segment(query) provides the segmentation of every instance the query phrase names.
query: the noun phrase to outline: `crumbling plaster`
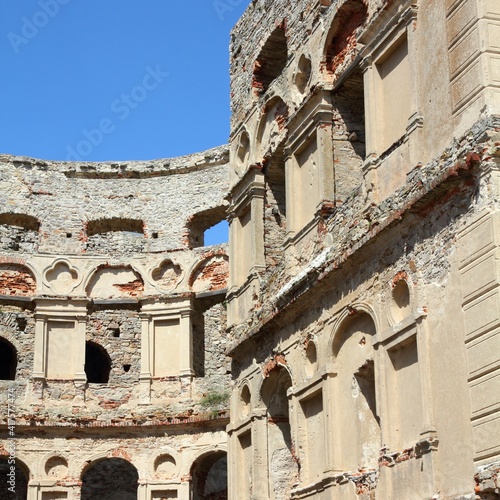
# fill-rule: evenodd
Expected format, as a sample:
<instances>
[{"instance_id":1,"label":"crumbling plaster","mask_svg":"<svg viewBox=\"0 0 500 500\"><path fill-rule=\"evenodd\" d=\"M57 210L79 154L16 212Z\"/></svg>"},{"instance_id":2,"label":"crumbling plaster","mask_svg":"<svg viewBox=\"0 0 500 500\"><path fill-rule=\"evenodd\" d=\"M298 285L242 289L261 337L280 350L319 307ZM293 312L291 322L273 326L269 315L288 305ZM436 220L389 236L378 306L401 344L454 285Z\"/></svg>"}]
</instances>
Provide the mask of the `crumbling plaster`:
<instances>
[{"instance_id":1,"label":"crumbling plaster","mask_svg":"<svg viewBox=\"0 0 500 500\"><path fill-rule=\"evenodd\" d=\"M253 2L235 28L231 46L233 110L231 126L230 254L241 248L237 242L250 234L261 242L243 262L234 260L228 295L228 330L235 383L231 400L230 451L243 457L241 464L230 460L230 495L238 491L238 484L247 484L245 498L488 498L497 494L494 471L498 470L498 398L493 387L498 381L498 354L486 354L498 340L499 312L497 300L498 193L499 138L498 78L474 72L475 63L497 68L499 9L492 2L460 1L317 1ZM274 426L273 412L263 395L264 384L277 369L288 371L292 384L280 397L288 397L289 416L281 422L291 434L289 448L298 465L299 476L276 490L272 461L276 446L264 437ZM286 34L287 58L281 73L270 83L263 78L270 41L284 54L281 30ZM245 212L249 218L243 231L240 223Z\"/></svg>"},{"instance_id":2,"label":"crumbling plaster","mask_svg":"<svg viewBox=\"0 0 500 500\"><path fill-rule=\"evenodd\" d=\"M5 380L2 404L15 401L19 475L28 474L28 499L79 498L88 471L116 467L138 483L122 493L142 500L158 498L292 498L482 500L497 498L500 461L498 380L500 312L498 271L500 175L499 7L494 0L253 0L231 34L231 132L229 145L192 156L147 162L74 164L1 156L0 233L0 325L2 336L18 354L15 380ZM108 383L88 383L85 371L85 341L107 350L110 366ZM202 231L226 212L230 227L229 246L201 247ZM51 357L66 341L71 347L58 370L63 380L50 379ZM98 485L107 495L116 485L99 480ZM3 440L0 455L9 457L9 440Z\"/></svg>"}]
</instances>

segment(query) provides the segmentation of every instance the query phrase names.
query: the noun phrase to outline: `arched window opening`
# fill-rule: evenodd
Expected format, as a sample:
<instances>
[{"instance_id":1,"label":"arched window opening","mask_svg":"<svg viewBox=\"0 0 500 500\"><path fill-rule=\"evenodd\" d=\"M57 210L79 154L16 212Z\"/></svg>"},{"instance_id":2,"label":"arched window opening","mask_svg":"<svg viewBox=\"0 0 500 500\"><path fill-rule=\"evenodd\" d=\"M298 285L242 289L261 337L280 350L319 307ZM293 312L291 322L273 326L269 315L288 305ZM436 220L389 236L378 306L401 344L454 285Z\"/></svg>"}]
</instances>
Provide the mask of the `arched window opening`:
<instances>
[{"instance_id":1,"label":"arched window opening","mask_svg":"<svg viewBox=\"0 0 500 500\"><path fill-rule=\"evenodd\" d=\"M268 425L268 461L270 465L269 485L275 496L284 495L282 498L288 498L293 485L297 480L297 465L292 452L292 444L287 391L292 385L291 377L286 369L277 365L269 374L263 383L261 391L261 398L267 410L267 416L268 422L273 425Z\"/></svg>"},{"instance_id":2,"label":"arched window opening","mask_svg":"<svg viewBox=\"0 0 500 500\"><path fill-rule=\"evenodd\" d=\"M192 481L191 487L193 500L227 500L227 454L221 450L204 456L193 464L191 473Z\"/></svg>"},{"instance_id":3,"label":"arched window opening","mask_svg":"<svg viewBox=\"0 0 500 500\"><path fill-rule=\"evenodd\" d=\"M87 225L87 237L110 232L121 232L119 231L137 233L143 234L143 221L134 219L111 218L109 219L104 219L89 221Z\"/></svg>"},{"instance_id":4,"label":"arched window opening","mask_svg":"<svg viewBox=\"0 0 500 500\"><path fill-rule=\"evenodd\" d=\"M252 86L257 94L264 94L275 79L281 75L287 63L288 55L287 39L285 31L285 24L284 22L274 30L265 43L259 55L254 64L254 68Z\"/></svg>"},{"instance_id":5,"label":"arched window opening","mask_svg":"<svg viewBox=\"0 0 500 500\"><path fill-rule=\"evenodd\" d=\"M116 500L137 500L138 478L138 473L135 467L126 460L119 458L111 458L102 460L90 465L82 475L82 479L81 500L93 500L97 499Z\"/></svg>"},{"instance_id":6,"label":"arched window opening","mask_svg":"<svg viewBox=\"0 0 500 500\"><path fill-rule=\"evenodd\" d=\"M86 342L85 365L85 371L88 383L104 384L109 382L109 374L111 370L111 361L107 353L104 348L92 342Z\"/></svg>"},{"instance_id":7,"label":"arched window opening","mask_svg":"<svg viewBox=\"0 0 500 500\"><path fill-rule=\"evenodd\" d=\"M16 226L30 231L34 231L38 232L40 227L40 223L35 217L24 214L4 213L0 215L0 225L5 225Z\"/></svg>"},{"instance_id":8,"label":"arched window opening","mask_svg":"<svg viewBox=\"0 0 500 500\"><path fill-rule=\"evenodd\" d=\"M12 344L6 340L0 337L0 380L15 380L16 371L17 365L17 354L16 350Z\"/></svg>"},{"instance_id":9,"label":"arched window opening","mask_svg":"<svg viewBox=\"0 0 500 500\"><path fill-rule=\"evenodd\" d=\"M341 67L346 59L352 60L356 49L356 40L357 30L363 25L367 18L368 9L364 0L347 0L339 9L334 19L327 39L326 54L326 69L328 73L335 74L337 68Z\"/></svg>"},{"instance_id":10,"label":"arched window opening","mask_svg":"<svg viewBox=\"0 0 500 500\"><path fill-rule=\"evenodd\" d=\"M9 463L9 459L2 457L0 460L0 476L2 479L0 482L0 498L3 500L26 500L27 498L29 471L26 466L17 460L15 461L14 470L10 469L13 465ZM13 492L11 488L14 484L15 491Z\"/></svg>"},{"instance_id":11,"label":"arched window opening","mask_svg":"<svg viewBox=\"0 0 500 500\"><path fill-rule=\"evenodd\" d=\"M87 236L86 251L89 253L117 253L122 254L128 252L142 252L144 243L144 225L143 220L119 218L104 219L89 221L86 228Z\"/></svg>"},{"instance_id":12,"label":"arched window opening","mask_svg":"<svg viewBox=\"0 0 500 500\"><path fill-rule=\"evenodd\" d=\"M216 244L227 243L228 239L228 226L225 219L226 215L226 209L222 206L218 206L197 213L192 215L187 222L186 226L187 230L187 245L191 248L201 247Z\"/></svg>"},{"instance_id":13,"label":"arched window opening","mask_svg":"<svg viewBox=\"0 0 500 500\"><path fill-rule=\"evenodd\" d=\"M4 213L0 215L0 248L10 251L20 251L33 252L37 250L40 224L36 218L25 214Z\"/></svg>"}]
</instances>

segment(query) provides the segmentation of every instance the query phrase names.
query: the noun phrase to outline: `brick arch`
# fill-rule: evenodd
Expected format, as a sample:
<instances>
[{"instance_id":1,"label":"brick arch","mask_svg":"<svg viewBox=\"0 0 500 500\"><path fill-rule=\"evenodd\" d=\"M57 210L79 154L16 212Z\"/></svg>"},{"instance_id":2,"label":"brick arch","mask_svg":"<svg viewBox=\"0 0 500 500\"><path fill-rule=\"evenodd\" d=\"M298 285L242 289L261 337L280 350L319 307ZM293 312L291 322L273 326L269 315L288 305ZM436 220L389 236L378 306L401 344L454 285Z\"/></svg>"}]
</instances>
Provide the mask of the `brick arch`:
<instances>
[{"instance_id":1,"label":"brick arch","mask_svg":"<svg viewBox=\"0 0 500 500\"><path fill-rule=\"evenodd\" d=\"M324 72L331 77L335 74L337 68L341 67L348 57L352 57L355 52L357 41L356 37L359 29L367 20L368 12L367 4L366 0L346 0L338 8L327 36L324 49L323 64Z\"/></svg>"},{"instance_id":2,"label":"brick arch","mask_svg":"<svg viewBox=\"0 0 500 500\"><path fill-rule=\"evenodd\" d=\"M216 253L205 255L203 259L196 264L190 274L188 283L191 289L195 292L204 292L222 290L227 289L227 284L229 272L229 265L228 256L223 252L216 252Z\"/></svg>"},{"instance_id":3,"label":"brick arch","mask_svg":"<svg viewBox=\"0 0 500 500\"><path fill-rule=\"evenodd\" d=\"M114 448L107 451L94 454L87 458L83 460L74 468L75 476L81 478L86 471L94 464L103 460L110 458L121 458L127 461L139 471L139 466L127 452L122 448Z\"/></svg>"},{"instance_id":4,"label":"brick arch","mask_svg":"<svg viewBox=\"0 0 500 500\"><path fill-rule=\"evenodd\" d=\"M223 204L214 206L190 215L186 222L183 240L188 248L196 248L205 246L204 235L205 231L210 228L226 219L226 208Z\"/></svg>"},{"instance_id":5,"label":"brick arch","mask_svg":"<svg viewBox=\"0 0 500 500\"><path fill-rule=\"evenodd\" d=\"M35 295L37 288L37 283L34 272L26 265L18 263L15 261L9 262L8 260L0 263L0 295L27 297Z\"/></svg>"},{"instance_id":6,"label":"brick arch","mask_svg":"<svg viewBox=\"0 0 500 500\"><path fill-rule=\"evenodd\" d=\"M277 370L284 369L288 374L292 382L292 385L295 385L293 373L288 364L284 354L280 353L276 353L261 366L261 370L263 377L259 381L255 390L255 394L253 395L253 399L255 406L260 406L261 408L264 403L262 399L262 388L265 382L270 375L272 373Z\"/></svg>"}]
</instances>

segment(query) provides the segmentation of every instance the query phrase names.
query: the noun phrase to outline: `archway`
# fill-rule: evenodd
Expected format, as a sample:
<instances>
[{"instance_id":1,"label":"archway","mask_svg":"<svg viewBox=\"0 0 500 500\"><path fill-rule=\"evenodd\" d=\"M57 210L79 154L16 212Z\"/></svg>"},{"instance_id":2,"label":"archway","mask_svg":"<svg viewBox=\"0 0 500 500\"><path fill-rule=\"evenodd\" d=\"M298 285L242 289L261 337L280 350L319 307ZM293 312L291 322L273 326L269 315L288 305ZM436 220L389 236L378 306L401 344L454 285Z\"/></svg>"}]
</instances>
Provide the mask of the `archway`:
<instances>
[{"instance_id":1,"label":"archway","mask_svg":"<svg viewBox=\"0 0 500 500\"><path fill-rule=\"evenodd\" d=\"M227 454L223 451L216 451L205 455L194 461L191 471L192 482L191 485L191 500L227 500Z\"/></svg>"},{"instance_id":2,"label":"archway","mask_svg":"<svg viewBox=\"0 0 500 500\"><path fill-rule=\"evenodd\" d=\"M0 482L0 498L3 500L26 500L27 498L28 481L29 473L28 468L17 460L16 459L15 464L11 464L9 459L5 457L0 457L0 476L2 479ZM15 467L12 472L11 467Z\"/></svg>"},{"instance_id":3,"label":"archway","mask_svg":"<svg viewBox=\"0 0 500 500\"><path fill-rule=\"evenodd\" d=\"M88 383L99 383L103 384L108 383L111 369L111 361L105 349L101 346L92 342L88 341L86 342L85 365L85 371Z\"/></svg>"},{"instance_id":4,"label":"archway","mask_svg":"<svg viewBox=\"0 0 500 500\"><path fill-rule=\"evenodd\" d=\"M16 350L12 344L6 340L0 337L0 380L15 380L16 369L17 367L17 354Z\"/></svg>"},{"instance_id":5,"label":"archway","mask_svg":"<svg viewBox=\"0 0 500 500\"><path fill-rule=\"evenodd\" d=\"M81 500L137 500L138 478L138 473L135 467L126 460L119 458L111 458L98 461L92 464L86 469L82 475L82 479Z\"/></svg>"}]
</instances>

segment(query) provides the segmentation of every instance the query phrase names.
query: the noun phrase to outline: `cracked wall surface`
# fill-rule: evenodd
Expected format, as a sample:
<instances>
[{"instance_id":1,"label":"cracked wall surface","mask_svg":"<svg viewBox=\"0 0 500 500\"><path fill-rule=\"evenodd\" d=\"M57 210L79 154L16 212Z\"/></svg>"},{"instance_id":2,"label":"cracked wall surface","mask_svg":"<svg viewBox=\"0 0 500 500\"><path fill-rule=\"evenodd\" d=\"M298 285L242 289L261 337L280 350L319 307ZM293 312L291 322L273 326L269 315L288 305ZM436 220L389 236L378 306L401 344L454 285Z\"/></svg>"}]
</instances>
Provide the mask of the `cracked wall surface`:
<instances>
[{"instance_id":1,"label":"cracked wall surface","mask_svg":"<svg viewBox=\"0 0 500 500\"><path fill-rule=\"evenodd\" d=\"M500 378L498 280L498 182L500 131L498 60L500 9L495 2L468 0L431 1L339 0L286 2L254 0L234 29L231 47L232 115L230 145L230 254L241 258L232 260L228 294L228 331L233 380L229 434L230 453L241 458L230 462L229 493L238 498L354 498L463 499L496 498L500 493L495 479L500 458L498 382ZM290 383L276 387L270 400L267 387L276 370L286 373ZM284 448L276 436L277 425L288 441L290 462L278 457ZM275 402L286 401L288 408L276 423ZM484 64L494 73L477 71ZM283 467L290 472L285 481L281 475Z\"/></svg>"},{"instance_id":2,"label":"cracked wall surface","mask_svg":"<svg viewBox=\"0 0 500 500\"><path fill-rule=\"evenodd\" d=\"M228 283L227 245L192 245L190 219L200 213L224 212L228 181L228 150L223 147L185 157L144 162L86 164L63 163L2 155L1 160L0 326L2 371L3 429L0 456L2 498L53 499L108 499L191 498L195 489L227 498L227 478L218 471L226 458L225 425L228 419L225 395L229 385L229 359L225 354L225 310L222 305ZM15 455L16 496L6 480ZM209 480L193 483L194 471L203 470ZM202 231L218 221L207 217Z\"/></svg>"},{"instance_id":3,"label":"cracked wall surface","mask_svg":"<svg viewBox=\"0 0 500 500\"><path fill-rule=\"evenodd\" d=\"M500 431L500 283L499 278L500 214L500 7L495 0L253 0L231 34L231 132L229 145L190 156L146 162L64 163L0 155L0 319L1 403L4 408L0 446L0 472L8 478L11 456L20 497L34 500L99 498L104 500L197 499L369 499L488 500L499 497ZM226 217L230 225L229 243L204 247L204 231ZM1 483L0 494L9 499L8 483Z\"/></svg>"}]
</instances>

